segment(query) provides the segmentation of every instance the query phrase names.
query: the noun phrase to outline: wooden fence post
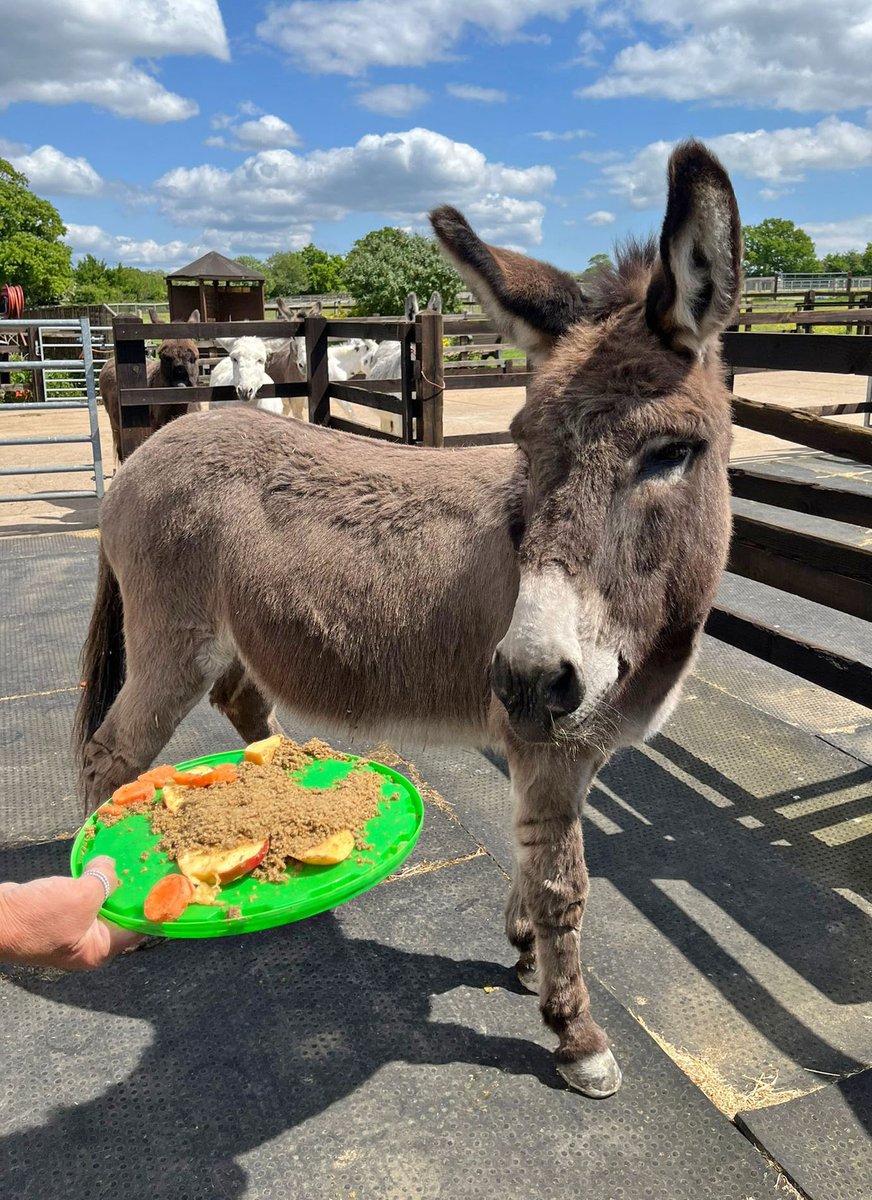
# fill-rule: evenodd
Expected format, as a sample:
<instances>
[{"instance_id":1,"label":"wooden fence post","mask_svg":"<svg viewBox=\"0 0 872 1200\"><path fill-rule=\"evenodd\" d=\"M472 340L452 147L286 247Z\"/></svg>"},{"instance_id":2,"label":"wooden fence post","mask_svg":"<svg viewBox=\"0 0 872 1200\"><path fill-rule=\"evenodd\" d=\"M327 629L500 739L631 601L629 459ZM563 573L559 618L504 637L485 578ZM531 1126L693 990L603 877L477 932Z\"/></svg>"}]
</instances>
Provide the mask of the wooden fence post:
<instances>
[{"instance_id":1,"label":"wooden fence post","mask_svg":"<svg viewBox=\"0 0 872 1200\"><path fill-rule=\"evenodd\" d=\"M419 441L426 446L443 446L443 406L444 384L443 349L443 319L441 313L425 310L416 317L416 334L417 354L415 375L417 395L421 414L421 426Z\"/></svg>"},{"instance_id":2,"label":"wooden fence post","mask_svg":"<svg viewBox=\"0 0 872 1200\"><path fill-rule=\"evenodd\" d=\"M329 391L330 385L329 374L327 320L323 317L306 317L304 322L308 369L308 413L310 423L328 425L330 416Z\"/></svg>"},{"instance_id":3,"label":"wooden fence post","mask_svg":"<svg viewBox=\"0 0 872 1200\"><path fill-rule=\"evenodd\" d=\"M148 388L145 342L144 338L135 340L118 340L116 327L121 323L128 327L132 325L143 325L141 317L116 317L113 321L113 338L115 342L116 375L119 403L119 417L121 452L119 457L122 462L147 438L150 430L150 414L148 405L125 406L122 402L122 392L129 388Z\"/></svg>"},{"instance_id":4,"label":"wooden fence post","mask_svg":"<svg viewBox=\"0 0 872 1200\"><path fill-rule=\"evenodd\" d=\"M816 304L816 292L811 289L805 293L804 311L814 311ZM810 324L803 327L803 332L810 334L814 333L814 326Z\"/></svg>"},{"instance_id":5,"label":"wooden fence post","mask_svg":"<svg viewBox=\"0 0 872 1200\"><path fill-rule=\"evenodd\" d=\"M414 387L415 380L414 365L412 359L412 348L415 344L415 326L410 326L400 343L401 347L400 377L401 381L401 397L403 408L401 419L401 434L403 442L410 445L414 440L414 425L413 418L415 410L414 400L415 396Z\"/></svg>"}]
</instances>

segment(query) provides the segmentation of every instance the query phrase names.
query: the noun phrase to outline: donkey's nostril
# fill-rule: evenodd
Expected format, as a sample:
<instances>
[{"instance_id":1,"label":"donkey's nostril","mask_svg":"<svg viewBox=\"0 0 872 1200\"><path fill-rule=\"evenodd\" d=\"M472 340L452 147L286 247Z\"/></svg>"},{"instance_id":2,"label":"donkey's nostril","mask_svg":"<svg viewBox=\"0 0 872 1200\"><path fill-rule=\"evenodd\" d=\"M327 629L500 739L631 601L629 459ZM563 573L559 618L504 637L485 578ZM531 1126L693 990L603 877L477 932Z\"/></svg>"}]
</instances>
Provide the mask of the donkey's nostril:
<instances>
[{"instance_id":1,"label":"donkey's nostril","mask_svg":"<svg viewBox=\"0 0 872 1200\"><path fill-rule=\"evenodd\" d=\"M559 670L543 677L542 682L542 691L545 708L552 718L559 718L575 711L581 703L584 693L584 689L578 673L572 664L564 659Z\"/></svg>"}]
</instances>

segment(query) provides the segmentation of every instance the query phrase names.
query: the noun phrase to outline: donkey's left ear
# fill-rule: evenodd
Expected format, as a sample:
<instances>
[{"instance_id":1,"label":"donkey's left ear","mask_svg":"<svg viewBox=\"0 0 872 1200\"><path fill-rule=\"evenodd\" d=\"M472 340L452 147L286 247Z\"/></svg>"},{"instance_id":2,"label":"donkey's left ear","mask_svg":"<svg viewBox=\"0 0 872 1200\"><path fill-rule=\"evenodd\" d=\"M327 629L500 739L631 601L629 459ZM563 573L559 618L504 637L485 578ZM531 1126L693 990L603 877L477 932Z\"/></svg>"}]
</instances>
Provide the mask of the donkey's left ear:
<instances>
[{"instance_id":1,"label":"donkey's left ear","mask_svg":"<svg viewBox=\"0 0 872 1200\"><path fill-rule=\"evenodd\" d=\"M668 171L669 187L667 206L660 242L660 270L656 272L648 293L646 314L649 327L676 350L702 355L708 343L733 323L742 288L742 231L736 199L728 175L718 160L699 142L689 141L677 147L670 158Z\"/></svg>"},{"instance_id":2,"label":"donkey's left ear","mask_svg":"<svg viewBox=\"0 0 872 1200\"><path fill-rule=\"evenodd\" d=\"M445 206L432 211L430 220L442 249L494 320L513 343L533 354L546 355L557 339L584 316L585 301L579 286L569 274L516 252L491 246L480 239L457 209Z\"/></svg>"},{"instance_id":3,"label":"donkey's left ear","mask_svg":"<svg viewBox=\"0 0 872 1200\"><path fill-rule=\"evenodd\" d=\"M187 319L187 323L200 323L200 313L198 309L194 309L191 313Z\"/></svg>"}]
</instances>

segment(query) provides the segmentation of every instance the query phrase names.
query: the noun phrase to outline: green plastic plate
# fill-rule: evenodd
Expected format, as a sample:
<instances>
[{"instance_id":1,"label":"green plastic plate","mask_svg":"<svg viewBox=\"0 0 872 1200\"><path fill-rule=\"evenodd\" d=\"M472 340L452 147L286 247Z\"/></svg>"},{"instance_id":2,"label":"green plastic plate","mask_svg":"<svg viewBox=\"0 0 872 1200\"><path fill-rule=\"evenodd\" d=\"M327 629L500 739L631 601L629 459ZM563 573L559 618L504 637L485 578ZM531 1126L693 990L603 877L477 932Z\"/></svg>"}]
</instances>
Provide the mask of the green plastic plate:
<instances>
[{"instance_id":1,"label":"green plastic plate","mask_svg":"<svg viewBox=\"0 0 872 1200\"><path fill-rule=\"evenodd\" d=\"M133 814L106 828L101 822L99 808L89 819L75 838L71 856L72 875L80 876L93 856L113 856L121 886L108 898L100 913L108 920L130 930L173 938L204 938L259 931L310 917L359 896L393 872L407 857L417 841L423 821L423 804L417 791L403 776L383 765L369 762L366 768L384 776L383 801L376 816L365 827L365 839L374 847L333 866L294 865L283 882L271 883L248 876L221 888L222 908L190 905L177 921L157 924L144 919L143 900L158 879L179 869L154 849L160 836L152 833L147 815ZM318 759L292 777L311 787L328 787L348 774L358 759ZM243 750L204 756L179 765L179 769L243 760ZM228 909L236 908L241 915L228 916ZM97 831L89 837L89 827Z\"/></svg>"}]
</instances>

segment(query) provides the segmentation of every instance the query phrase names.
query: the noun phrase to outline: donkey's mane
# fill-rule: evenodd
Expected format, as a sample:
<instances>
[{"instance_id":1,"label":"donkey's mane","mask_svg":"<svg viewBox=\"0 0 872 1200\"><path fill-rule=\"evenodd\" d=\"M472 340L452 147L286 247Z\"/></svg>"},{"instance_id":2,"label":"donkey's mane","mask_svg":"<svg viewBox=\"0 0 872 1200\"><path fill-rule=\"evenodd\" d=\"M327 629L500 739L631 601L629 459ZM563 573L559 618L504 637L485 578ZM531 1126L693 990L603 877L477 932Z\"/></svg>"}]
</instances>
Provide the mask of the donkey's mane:
<instances>
[{"instance_id":1,"label":"donkey's mane","mask_svg":"<svg viewBox=\"0 0 872 1200\"><path fill-rule=\"evenodd\" d=\"M601 319L623 306L644 300L651 277L652 269L658 257L658 240L653 235L642 241L631 236L617 245L615 251L615 265L605 263L584 280L581 286L586 301L585 314L594 320Z\"/></svg>"}]
</instances>

